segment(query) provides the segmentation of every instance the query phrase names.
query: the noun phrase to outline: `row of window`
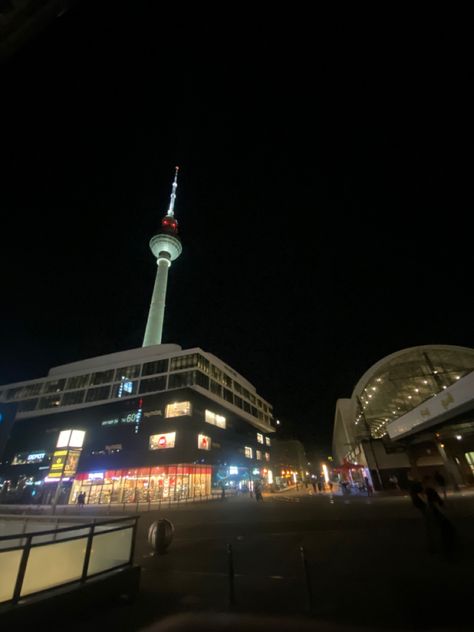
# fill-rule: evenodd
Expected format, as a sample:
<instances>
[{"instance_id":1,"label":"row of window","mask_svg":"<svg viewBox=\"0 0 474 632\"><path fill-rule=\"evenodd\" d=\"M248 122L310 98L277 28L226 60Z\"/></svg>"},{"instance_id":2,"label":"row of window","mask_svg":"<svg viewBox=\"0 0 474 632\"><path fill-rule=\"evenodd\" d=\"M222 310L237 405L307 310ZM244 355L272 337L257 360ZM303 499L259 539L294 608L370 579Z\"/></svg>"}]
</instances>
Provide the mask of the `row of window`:
<instances>
[{"instance_id":1,"label":"row of window","mask_svg":"<svg viewBox=\"0 0 474 632\"><path fill-rule=\"evenodd\" d=\"M119 398L192 386L197 385L202 387L269 425L271 424L271 416L264 413L248 402L222 386L199 370L193 370L174 374L158 376L146 379L132 380L125 378L118 384L95 387L87 390L80 390L45 396L38 398L21 401L18 408L19 412L29 412L35 410L42 410L62 406L77 405L109 399L113 388L112 398Z\"/></svg>"},{"instance_id":2,"label":"row of window","mask_svg":"<svg viewBox=\"0 0 474 632\"><path fill-rule=\"evenodd\" d=\"M114 396L118 397L135 394L138 383L135 379L160 374L165 374L192 368L203 374L205 387L225 398L223 391L228 390L232 393L232 389L240 396L245 398L253 405L267 414L271 414L271 408L263 401L200 354L195 353L189 355L149 362L142 365L138 364L119 368L45 382L30 384L15 388L7 389L5 395L7 400L19 400L52 394L56 394L56 402L60 392L81 389L97 390L89 387L96 387L115 382L114 391ZM140 387L140 393L149 392L153 390L165 390L165 386L154 387L150 380L142 380ZM177 388L185 384L181 383L186 377L180 378L180 374L170 375L170 383L168 388ZM158 385L166 383L166 375L153 379ZM110 397L110 386L108 386L109 391L106 399ZM127 391L128 387L136 390ZM195 374L195 370L187 374ZM40 399L47 400L47 396ZM95 401L87 398L86 401Z\"/></svg>"},{"instance_id":3,"label":"row of window","mask_svg":"<svg viewBox=\"0 0 474 632\"><path fill-rule=\"evenodd\" d=\"M253 457L253 450L251 447L247 446L244 449L244 453L246 458L252 459ZM258 450L255 450L255 456L256 460L262 460L262 451ZM270 453L266 452L265 451L264 456L265 459L268 463L270 460Z\"/></svg>"},{"instance_id":4,"label":"row of window","mask_svg":"<svg viewBox=\"0 0 474 632\"><path fill-rule=\"evenodd\" d=\"M155 450L175 448L176 443L176 432L168 432L170 433L165 433L150 435L149 440L149 450ZM212 444L212 438L201 433L197 435L197 448L203 450L211 450ZM261 450L255 450L255 456L256 460L262 460L263 456L268 463L270 460L270 455L267 451L263 454ZM250 459L253 459L253 449L248 446L244 446L244 456Z\"/></svg>"}]
</instances>

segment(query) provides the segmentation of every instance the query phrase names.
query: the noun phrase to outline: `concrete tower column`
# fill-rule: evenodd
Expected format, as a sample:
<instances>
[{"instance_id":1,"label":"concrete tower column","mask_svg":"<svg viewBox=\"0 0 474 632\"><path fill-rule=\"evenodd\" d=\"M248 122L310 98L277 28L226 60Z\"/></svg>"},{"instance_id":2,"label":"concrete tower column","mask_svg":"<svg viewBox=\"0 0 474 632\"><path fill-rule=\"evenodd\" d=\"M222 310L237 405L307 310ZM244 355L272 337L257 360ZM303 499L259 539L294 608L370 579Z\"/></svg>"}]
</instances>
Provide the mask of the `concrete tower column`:
<instances>
[{"instance_id":1,"label":"concrete tower column","mask_svg":"<svg viewBox=\"0 0 474 632\"><path fill-rule=\"evenodd\" d=\"M152 298L149 311L143 344L144 347L154 345L161 344L164 318L168 272L171 263L169 259L162 256L157 259L157 271Z\"/></svg>"},{"instance_id":2,"label":"concrete tower column","mask_svg":"<svg viewBox=\"0 0 474 632\"><path fill-rule=\"evenodd\" d=\"M178 224L174 216L174 206L176 195L178 168L177 166L173 183L169 209L161 223L162 227L161 232L150 239L150 247L157 260L157 270L153 293L149 311L145 334L142 347L161 344L165 310L168 269L173 261L178 258L182 251L182 246L178 234Z\"/></svg>"}]
</instances>

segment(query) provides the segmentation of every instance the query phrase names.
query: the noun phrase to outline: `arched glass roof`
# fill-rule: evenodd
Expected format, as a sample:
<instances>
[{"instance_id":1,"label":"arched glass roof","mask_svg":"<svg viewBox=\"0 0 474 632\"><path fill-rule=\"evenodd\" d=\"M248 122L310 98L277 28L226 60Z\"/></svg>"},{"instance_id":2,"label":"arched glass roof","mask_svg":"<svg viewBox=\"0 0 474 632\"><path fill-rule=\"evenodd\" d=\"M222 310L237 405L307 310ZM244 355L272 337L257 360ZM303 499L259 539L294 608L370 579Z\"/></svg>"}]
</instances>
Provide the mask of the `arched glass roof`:
<instances>
[{"instance_id":1,"label":"arched glass roof","mask_svg":"<svg viewBox=\"0 0 474 632\"><path fill-rule=\"evenodd\" d=\"M423 402L452 384L474 369L474 349L452 346L433 345L416 347L403 350L386 357L371 367L360 379L353 392L352 397L356 404L355 424L361 431L370 429L372 437L381 439L387 432L387 423L405 414Z\"/></svg>"}]
</instances>

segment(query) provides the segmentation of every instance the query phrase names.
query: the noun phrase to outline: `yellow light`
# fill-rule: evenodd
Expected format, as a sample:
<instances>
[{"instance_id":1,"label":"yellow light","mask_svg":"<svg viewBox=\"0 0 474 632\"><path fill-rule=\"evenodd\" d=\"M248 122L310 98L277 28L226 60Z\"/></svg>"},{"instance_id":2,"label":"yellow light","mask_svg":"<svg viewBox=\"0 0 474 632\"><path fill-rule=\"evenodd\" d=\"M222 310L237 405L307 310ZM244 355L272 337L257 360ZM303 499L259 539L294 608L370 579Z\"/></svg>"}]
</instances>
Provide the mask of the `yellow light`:
<instances>
[{"instance_id":1,"label":"yellow light","mask_svg":"<svg viewBox=\"0 0 474 632\"><path fill-rule=\"evenodd\" d=\"M326 464L323 464L322 467L324 478L326 483L329 483L329 478L328 469Z\"/></svg>"}]
</instances>

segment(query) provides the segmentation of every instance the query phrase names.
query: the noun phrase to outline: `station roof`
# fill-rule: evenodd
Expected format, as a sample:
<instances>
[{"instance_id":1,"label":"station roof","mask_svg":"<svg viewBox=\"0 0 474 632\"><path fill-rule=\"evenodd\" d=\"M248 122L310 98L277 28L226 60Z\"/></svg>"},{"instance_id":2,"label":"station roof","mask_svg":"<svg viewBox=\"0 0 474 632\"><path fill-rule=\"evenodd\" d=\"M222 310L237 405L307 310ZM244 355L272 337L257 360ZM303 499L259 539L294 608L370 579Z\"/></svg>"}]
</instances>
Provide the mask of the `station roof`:
<instances>
[{"instance_id":1,"label":"station roof","mask_svg":"<svg viewBox=\"0 0 474 632\"><path fill-rule=\"evenodd\" d=\"M373 437L380 438L387 434L387 423L400 417L474 370L474 349L458 346L426 345L406 349L399 351L384 358L371 367L361 378L355 387L352 396L356 409L354 423L360 427L368 426Z\"/></svg>"}]
</instances>

